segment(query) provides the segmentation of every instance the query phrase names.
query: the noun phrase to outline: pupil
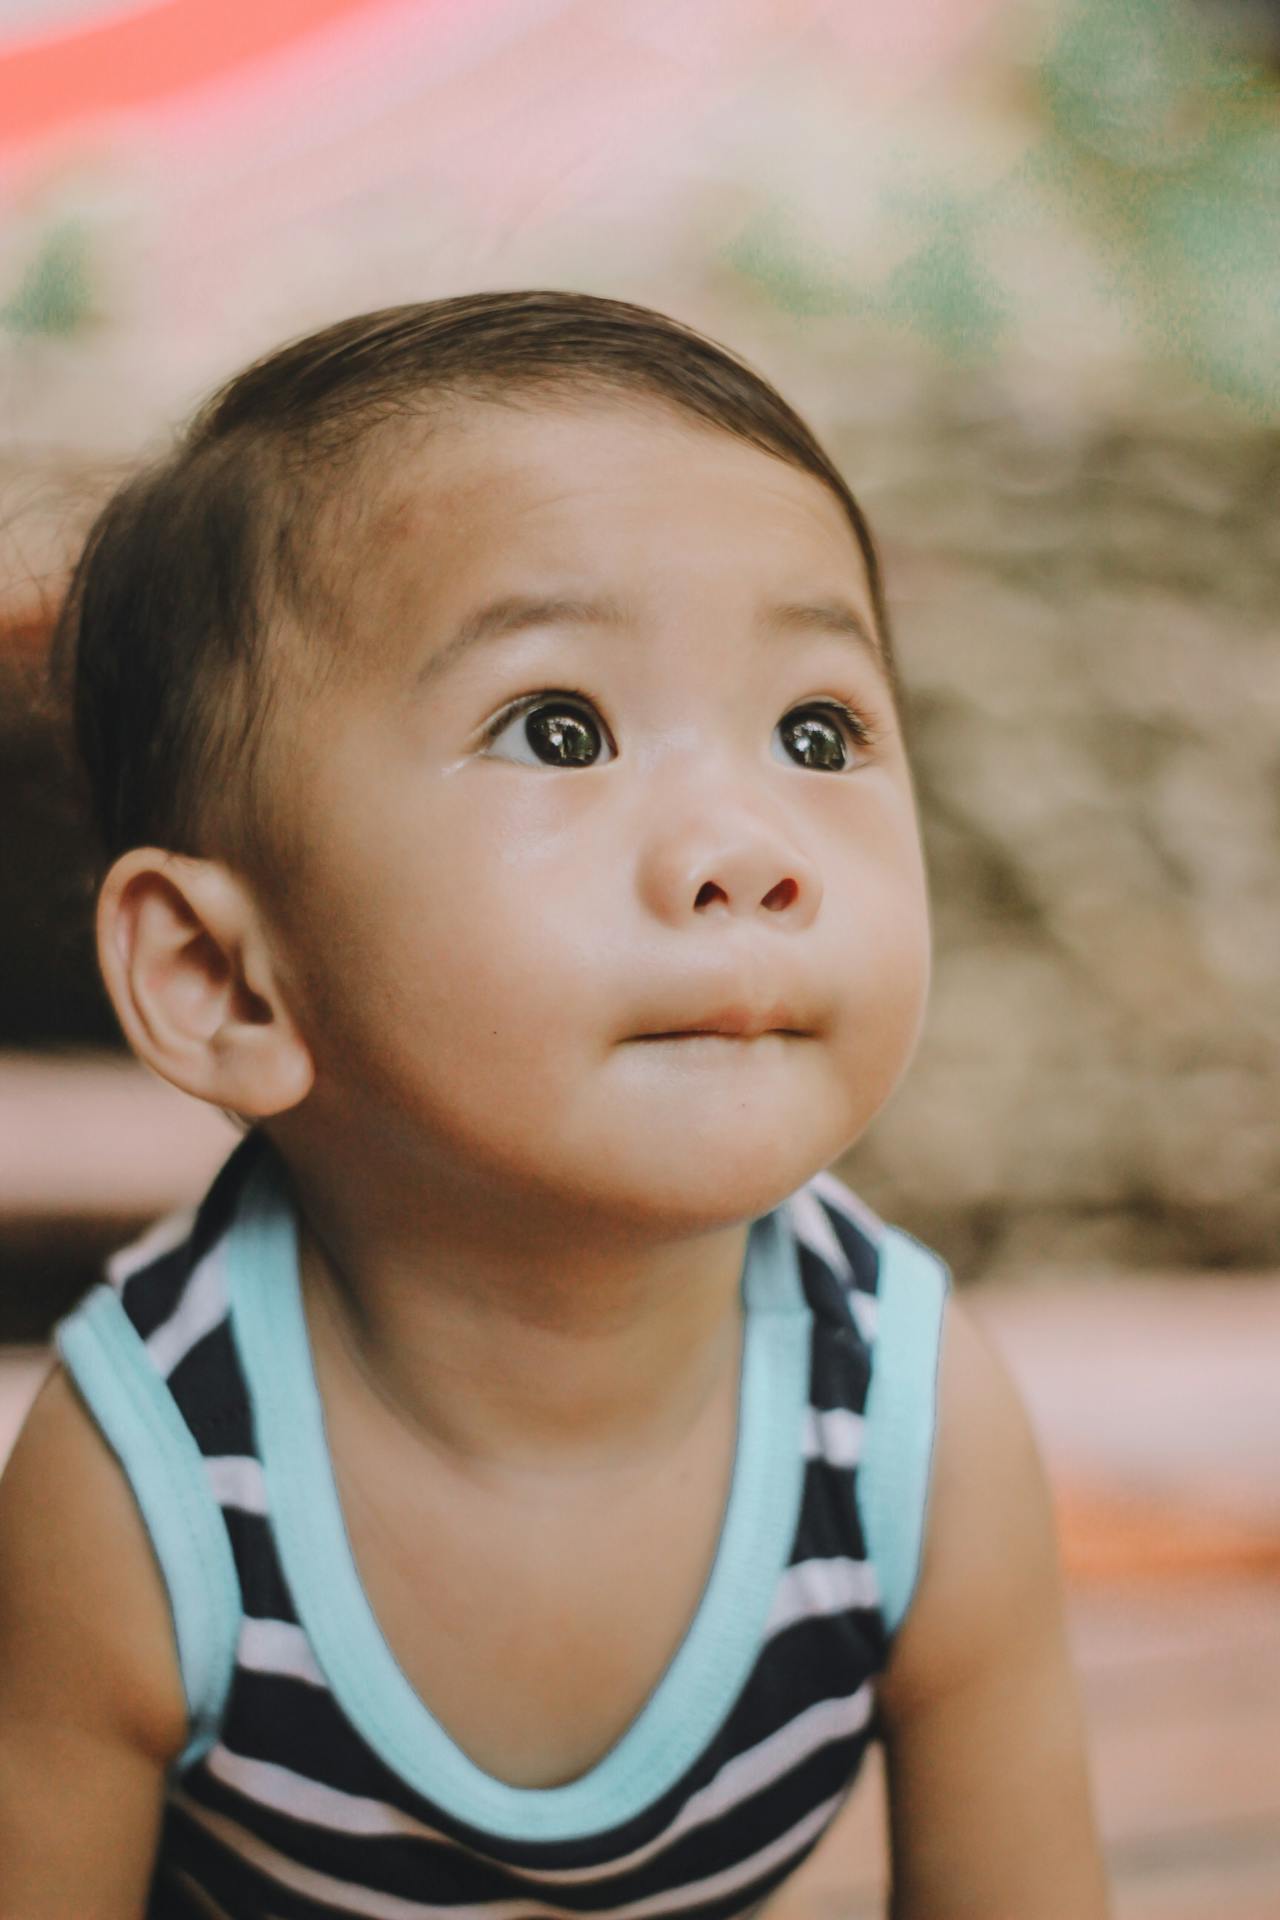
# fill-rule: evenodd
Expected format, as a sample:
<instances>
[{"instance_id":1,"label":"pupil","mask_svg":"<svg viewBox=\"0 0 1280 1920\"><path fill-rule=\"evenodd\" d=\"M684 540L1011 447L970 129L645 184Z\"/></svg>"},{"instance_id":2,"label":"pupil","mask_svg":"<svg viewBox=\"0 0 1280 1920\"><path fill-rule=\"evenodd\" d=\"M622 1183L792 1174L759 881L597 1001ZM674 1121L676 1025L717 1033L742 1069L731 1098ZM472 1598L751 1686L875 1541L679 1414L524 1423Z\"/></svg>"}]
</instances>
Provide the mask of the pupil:
<instances>
[{"instance_id":1,"label":"pupil","mask_svg":"<svg viewBox=\"0 0 1280 1920\"><path fill-rule=\"evenodd\" d=\"M543 706L526 716L525 729L530 745L538 756L550 764L591 764L599 750L599 736L596 729L584 715L572 710Z\"/></svg>"},{"instance_id":2,"label":"pupil","mask_svg":"<svg viewBox=\"0 0 1280 1920\"><path fill-rule=\"evenodd\" d=\"M840 770L844 763L844 742L837 729L828 721L815 714L792 723L791 729L797 758L808 768Z\"/></svg>"}]
</instances>

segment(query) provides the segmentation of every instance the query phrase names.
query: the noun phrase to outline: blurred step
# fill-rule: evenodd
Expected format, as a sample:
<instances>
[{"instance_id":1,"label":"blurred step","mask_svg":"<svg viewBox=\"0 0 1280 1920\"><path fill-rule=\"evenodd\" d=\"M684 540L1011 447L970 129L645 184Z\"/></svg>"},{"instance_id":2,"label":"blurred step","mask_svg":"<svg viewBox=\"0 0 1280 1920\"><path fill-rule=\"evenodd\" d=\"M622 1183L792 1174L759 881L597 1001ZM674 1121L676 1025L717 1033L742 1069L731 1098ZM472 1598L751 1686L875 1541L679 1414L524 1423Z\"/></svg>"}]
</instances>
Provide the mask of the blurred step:
<instances>
[{"instance_id":1,"label":"blurred step","mask_svg":"<svg viewBox=\"0 0 1280 1920\"><path fill-rule=\"evenodd\" d=\"M0 1051L0 1341L35 1342L45 1338L54 1322L95 1277L105 1255L158 1216L198 1200L239 1136L231 1122L216 1110L175 1090L125 1055L39 1055Z\"/></svg>"},{"instance_id":2,"label":"blurred step","mask_svg":"<svg viewBox=\"0 0 1280 1920\"><path fill-rule=\"evenodd\" d=\"M113 1055L68 1057L0 1052L0 1232L24 1223L62 1217L89 1219L146 1219L197 1198L239 1136L232 1124L217 1110L174 1089L129 1058Z\"/></svg>"},{"instance_id":3,"label":"blurred step","mask_svg":"<svg viewBox=\"0 0 1280 1920\"><path fill-rule=\"evenodd\" d=\"M1280 1274L1122 1274L1086 1279L1031 1274L1024 1285L977 1286L966 1293L965 1302L1003 1356L1024 1394L1059 1499L1065 1546L1081 1577L1093 1572L1108 1578L1158 1561L1166 1571L1201 1562L1265 1571L1280 1540L1280 1399L1275 1387L1276 1356L1280 1353Z\"/></svg>"}]
</instances>

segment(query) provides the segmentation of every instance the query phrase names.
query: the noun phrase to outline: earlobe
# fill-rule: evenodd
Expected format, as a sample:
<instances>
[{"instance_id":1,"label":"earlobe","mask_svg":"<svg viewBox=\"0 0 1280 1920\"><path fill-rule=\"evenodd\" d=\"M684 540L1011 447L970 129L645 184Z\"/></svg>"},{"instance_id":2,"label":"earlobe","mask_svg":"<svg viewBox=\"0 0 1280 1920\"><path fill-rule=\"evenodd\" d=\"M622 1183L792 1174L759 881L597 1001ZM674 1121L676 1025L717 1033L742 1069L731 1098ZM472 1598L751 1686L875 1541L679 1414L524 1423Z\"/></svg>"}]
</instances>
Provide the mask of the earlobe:
<instances>
[{"instance_id":1,"label":"earlobe","mask_svg":"<svg viewBox=\"0 0 1280 1920\"><path fill-rule=\"evenodd\" d=\"M150 848L134 848L117 860L102 887L97 909L97 942L103 979L128 1043L143 1061L181 1090L255 1120L288 1110L307 1096L315 1076L311 1055L278 984L259 912L246 884L221 863Z\"/></svg>"}]
</instances>

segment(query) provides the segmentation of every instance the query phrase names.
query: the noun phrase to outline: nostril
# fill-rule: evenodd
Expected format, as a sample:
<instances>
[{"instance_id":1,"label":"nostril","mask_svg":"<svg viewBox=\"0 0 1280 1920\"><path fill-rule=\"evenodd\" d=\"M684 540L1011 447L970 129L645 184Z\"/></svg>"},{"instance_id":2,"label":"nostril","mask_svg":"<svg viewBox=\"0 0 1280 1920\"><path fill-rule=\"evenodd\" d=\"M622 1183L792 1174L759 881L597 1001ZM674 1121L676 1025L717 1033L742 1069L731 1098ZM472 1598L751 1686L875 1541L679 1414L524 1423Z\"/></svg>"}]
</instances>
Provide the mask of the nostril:
<instances>
[{"instance_id":1,"label":"nostril","mask_svg":"<svg viewBox=\"0 0 1280 1920\"><path fill-rule=\"evenodd\" d=\"M790 877L780 882L766 894L762 903L766 909L773 911L783 910L792 905L798 892L797 883Z\"/></svg>"},{"instance_id":2,"label":"nostril","mask_svg":"<svg viewBox=\"0 0 1280 1920\"><path fill-rule=\"evenodd\" d=\"M727 897L723 889L713 882L708 881L700 887L695 900L695 909L705 906L711 899L718 897L725 901Z\"/></svg>"}]
</instances>

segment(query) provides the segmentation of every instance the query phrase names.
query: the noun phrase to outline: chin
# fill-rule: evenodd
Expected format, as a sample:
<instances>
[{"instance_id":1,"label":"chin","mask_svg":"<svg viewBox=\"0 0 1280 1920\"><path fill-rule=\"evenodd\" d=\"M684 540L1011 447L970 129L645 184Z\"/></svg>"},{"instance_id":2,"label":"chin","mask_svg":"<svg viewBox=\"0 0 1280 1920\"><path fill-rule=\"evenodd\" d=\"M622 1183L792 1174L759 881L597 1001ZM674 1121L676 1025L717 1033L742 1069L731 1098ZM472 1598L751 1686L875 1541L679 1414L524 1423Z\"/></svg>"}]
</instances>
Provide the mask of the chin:
<instances>
[{"instance_id":1,"label":"chin","mask_svg":"<svg viewBox=\"0 0 1280 1920\"><path fill-rule=\"evenodd\" d=\"M590 1184L589 1205L616 1221L653 1230L660 1222L673 1233L700 1233L727 1227L769 1212L838 1155L846 1144L846 1133L779 1123L776 1115L764 1129L728 1124L709 1131L672 1127L663 1138L649 1138L642 1150L595 1157Z\"/></svg>"}]
</instances>

